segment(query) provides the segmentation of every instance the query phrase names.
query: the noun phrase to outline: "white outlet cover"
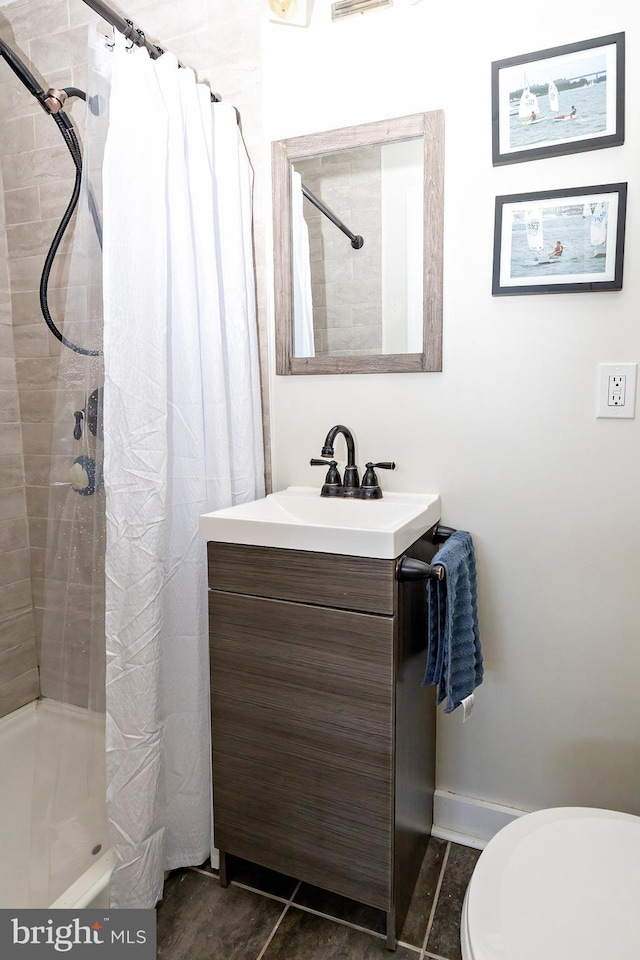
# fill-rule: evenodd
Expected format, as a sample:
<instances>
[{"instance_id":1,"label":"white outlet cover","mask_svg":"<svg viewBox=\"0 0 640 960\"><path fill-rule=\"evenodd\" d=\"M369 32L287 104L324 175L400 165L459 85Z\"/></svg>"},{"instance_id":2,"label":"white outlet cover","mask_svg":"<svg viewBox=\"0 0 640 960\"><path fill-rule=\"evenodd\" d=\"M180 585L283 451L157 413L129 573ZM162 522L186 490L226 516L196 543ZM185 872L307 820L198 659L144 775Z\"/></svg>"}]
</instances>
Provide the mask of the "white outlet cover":
<instances>
[{"instance_id":1,"label":"white outlet cover","mask_svg":"<svg viewBox=\"0 0 640 960\"><path fill-rule=\"evenodd\" d=\"M597 404L596 418L627 419L635 418L637 363L603 363L598 365ZM625 377L624 392L624 404L617 406L609 405L609 377Z\"/></svg>"}]
</instances>

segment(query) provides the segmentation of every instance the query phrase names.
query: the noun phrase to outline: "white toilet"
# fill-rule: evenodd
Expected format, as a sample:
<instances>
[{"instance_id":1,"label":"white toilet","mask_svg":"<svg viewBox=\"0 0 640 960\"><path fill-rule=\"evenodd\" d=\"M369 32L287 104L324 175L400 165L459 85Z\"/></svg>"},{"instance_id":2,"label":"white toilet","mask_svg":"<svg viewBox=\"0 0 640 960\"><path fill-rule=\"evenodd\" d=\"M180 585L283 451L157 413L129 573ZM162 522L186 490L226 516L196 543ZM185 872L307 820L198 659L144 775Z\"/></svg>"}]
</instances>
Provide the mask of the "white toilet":
<instances>
[{"instance_id":1,"label":"white toilet","mask_svg":"<svg viewBox=\"0 0 640 960\"><path fill-rule=\"evenodd\" d=\"M570 807L541 810L516 819L494 836L479 857L465 896L461 926L462 960L629 960L640 955L640 817L602 809Z\"/></svg>"}]
</instances>

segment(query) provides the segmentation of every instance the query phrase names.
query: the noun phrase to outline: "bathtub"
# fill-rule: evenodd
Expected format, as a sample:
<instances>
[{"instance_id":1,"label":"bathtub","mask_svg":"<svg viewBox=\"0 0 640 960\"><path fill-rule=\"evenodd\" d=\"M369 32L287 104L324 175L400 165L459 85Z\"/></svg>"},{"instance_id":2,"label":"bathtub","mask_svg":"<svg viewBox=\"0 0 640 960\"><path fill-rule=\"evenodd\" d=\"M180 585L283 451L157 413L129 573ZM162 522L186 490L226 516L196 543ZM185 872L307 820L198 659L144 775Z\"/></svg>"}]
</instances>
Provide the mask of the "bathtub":
<instances>
[{"instance_id":1,"label":"bathtub","mask_svg":"<svg viewBox=\"0 0 640 960\"><path fill-rule=\"evenodd\" d=\"M34 701L0 720L0 768L3 774L0 784L0 864L0 908L76 908L109 906L109 882L115 858L108 848L104 780L104 720L85 710L48 700Z\"/></svg>"}]
</instances>

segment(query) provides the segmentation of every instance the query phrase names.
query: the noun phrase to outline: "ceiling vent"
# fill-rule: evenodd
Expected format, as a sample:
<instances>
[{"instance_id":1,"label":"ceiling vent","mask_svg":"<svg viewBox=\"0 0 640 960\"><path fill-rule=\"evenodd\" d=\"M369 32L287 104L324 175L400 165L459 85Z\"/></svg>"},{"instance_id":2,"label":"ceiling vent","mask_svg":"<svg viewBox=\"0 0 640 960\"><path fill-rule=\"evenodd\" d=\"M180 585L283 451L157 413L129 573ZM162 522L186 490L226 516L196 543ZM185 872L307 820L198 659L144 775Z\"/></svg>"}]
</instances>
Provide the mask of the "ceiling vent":
<instances>
[{"instance_id":1,"label":"ceiling vent","mask_svg":"<svg viewBox=\"0 0 640 960\"><path fill-rule=\"evenodd\" d=\"M393 6L393 0L336 0L332 5L332 20L336 21L355 14L362 14L370 11L376 9Z\"/></svg>"}]
</instances>

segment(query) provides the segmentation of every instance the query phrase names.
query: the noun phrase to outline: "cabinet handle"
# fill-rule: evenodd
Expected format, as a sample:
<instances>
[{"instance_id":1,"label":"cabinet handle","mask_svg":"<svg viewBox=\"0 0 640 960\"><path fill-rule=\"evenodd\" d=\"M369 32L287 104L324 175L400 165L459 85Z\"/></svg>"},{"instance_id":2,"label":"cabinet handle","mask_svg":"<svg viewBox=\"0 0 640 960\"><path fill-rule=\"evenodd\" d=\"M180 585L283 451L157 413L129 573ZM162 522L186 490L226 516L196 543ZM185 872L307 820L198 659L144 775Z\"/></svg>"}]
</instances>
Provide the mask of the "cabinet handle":
<instances>
[{"instance_id":1,"label":"cabinet handle","mask_svg":"<svg viewBox=\"0 0 640 960\"><path fill-rule=\"evenodd\" d=\"M407 582L424 580L434 578L440 580L444 579L445 571L443 566L439 564L431 565L422 561L402 555L397 562L396 571L396 577L399 582Z\"/></svg>"}]
</instances>

